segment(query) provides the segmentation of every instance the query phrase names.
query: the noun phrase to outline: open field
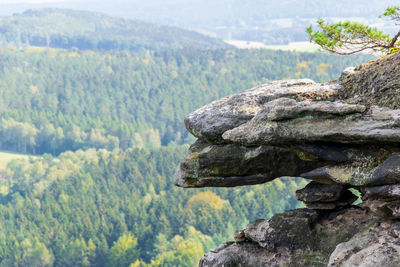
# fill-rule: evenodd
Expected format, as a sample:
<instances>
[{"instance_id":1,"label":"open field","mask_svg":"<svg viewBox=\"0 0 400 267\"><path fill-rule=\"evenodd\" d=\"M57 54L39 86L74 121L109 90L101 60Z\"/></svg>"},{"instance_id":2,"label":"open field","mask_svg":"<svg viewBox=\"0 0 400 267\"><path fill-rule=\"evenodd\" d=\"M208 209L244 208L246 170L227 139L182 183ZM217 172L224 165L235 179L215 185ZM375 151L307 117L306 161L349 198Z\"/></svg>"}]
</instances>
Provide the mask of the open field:
<instances>
[{"instance_id":1,"label":"open field","mask_svg":"<svg viewBox=\"0 0 400 267\"><path fill-rule=\"evenodd\" d=\"M35 156L24 154L20 154L8 152L0 151L0 170L4 170L9 162L15 159L27 159L30 157L37 157Z\"/></svg>"},{"instance_id":2,"label":"open field","mask_svg":"<svg viewBox=\"0 0 400 267\"><path fill-rule=\"evenodd\" d=\"M264 49L281 50L288 51L309 52L315 52L319 51L319 46L311 43L309 42L292 42L286 45L267 45L261 42L256 42L237 40L227 40L225 42L236 47L240 49Z\"/></svg>"},{"instance_id":3,"label":"open field","mask_svg":"<svg viewBox=\"0 0 400 267\"><path fill-rule=\"evenodd\" d=\"M286 45L267 45L261 42L257 42L238 40L225 40L225 42L240 49L259 49L280 50L287 51L308 52L313 53L321 51L327 53L322 50L319 46L313 43L307 42L292 42ZM378 56L384 55L383 53L375 51L369 50L365 50L359 53L371 55ZM343 50L343 52L345 51L347 50Z\"/></svg>"},{"instance_id":4,"label":"open field","mask_svg":"<svg viewBox=\"0 0 400 267\"><path fill-rule=\"evenodd\" d=\"M286 45L265 45L264 49L280 50L289 51L308 52L315 52L320 51L320 47L318 45L308 42L292 42Z\"/></svg>"}]
</instances>

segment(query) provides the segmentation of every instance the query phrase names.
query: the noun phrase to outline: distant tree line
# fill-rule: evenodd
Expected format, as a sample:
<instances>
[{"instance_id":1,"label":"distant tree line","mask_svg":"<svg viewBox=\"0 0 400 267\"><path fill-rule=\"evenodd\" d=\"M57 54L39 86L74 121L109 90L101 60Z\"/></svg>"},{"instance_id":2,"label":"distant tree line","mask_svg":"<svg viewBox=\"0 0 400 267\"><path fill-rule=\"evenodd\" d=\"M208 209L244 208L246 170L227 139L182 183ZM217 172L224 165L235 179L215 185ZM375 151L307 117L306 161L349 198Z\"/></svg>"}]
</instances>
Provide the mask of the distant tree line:
<instances>
[{"instance_id":1,"label":"distant tree line","mask_svg":"<svg viewBox=\"0 0 400 267\"><path fill-rule=\"evenodd\" d=\"M28 10L22 13L7 17L0 17L0 45L5 46L25 47L34 46L52 48L74 49L85 50L139 50L144 49L157 50L189 48L198 49L207 49L229 47L223 41L203 35L199 33L182 29L175 27L156 25L139 21L107 16L107 15L99 13L85 11L53 8L39 9Z\"/></svg>"}]
</instances>

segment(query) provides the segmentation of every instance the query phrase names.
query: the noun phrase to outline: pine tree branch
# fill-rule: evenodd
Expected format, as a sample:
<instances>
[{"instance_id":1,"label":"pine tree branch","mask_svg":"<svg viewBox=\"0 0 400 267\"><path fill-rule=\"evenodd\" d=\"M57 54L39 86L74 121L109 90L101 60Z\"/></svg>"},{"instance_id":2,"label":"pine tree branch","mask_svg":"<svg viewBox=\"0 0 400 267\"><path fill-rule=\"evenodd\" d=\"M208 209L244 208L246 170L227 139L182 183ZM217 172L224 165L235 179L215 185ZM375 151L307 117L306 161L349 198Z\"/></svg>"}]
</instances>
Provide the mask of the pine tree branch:
<instances>
[{"instance_id":1,"label":"pine tree branch","mask_svg":"<svg viewBox=\"0 0 400 267\"><path fill-rule=\"evenodd\" d=\"M396 43L400 36L400 30L393 38L390 44L389 43L389 48L391 48L395 47Z\"/></svg>"}]
</instances>

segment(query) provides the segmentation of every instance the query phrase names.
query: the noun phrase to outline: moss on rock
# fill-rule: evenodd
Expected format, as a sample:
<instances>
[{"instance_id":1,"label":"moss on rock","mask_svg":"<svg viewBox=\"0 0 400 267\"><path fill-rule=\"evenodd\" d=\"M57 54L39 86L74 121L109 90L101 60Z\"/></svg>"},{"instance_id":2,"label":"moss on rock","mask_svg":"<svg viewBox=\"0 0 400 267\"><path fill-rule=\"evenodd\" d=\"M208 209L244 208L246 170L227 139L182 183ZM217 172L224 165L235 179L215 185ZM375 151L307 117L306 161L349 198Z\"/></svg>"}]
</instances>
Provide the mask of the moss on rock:
<instances>
[{"instance_id":1,"label":"moss on rock","mask_svg":"<svg viewBox=\"0 0 400 267\"><path fill-rule=\"evenodd\" d=\"M400 109L400 52L398 52L393 54L385 56L377 60L366 63L355 68L355 71L348 74L344 74L340 77L339 82L343 87L344 89L339 92L339 98L351 103L360 103L370 105L377 105L394 109Z\"/></svg>"}]
</instances>

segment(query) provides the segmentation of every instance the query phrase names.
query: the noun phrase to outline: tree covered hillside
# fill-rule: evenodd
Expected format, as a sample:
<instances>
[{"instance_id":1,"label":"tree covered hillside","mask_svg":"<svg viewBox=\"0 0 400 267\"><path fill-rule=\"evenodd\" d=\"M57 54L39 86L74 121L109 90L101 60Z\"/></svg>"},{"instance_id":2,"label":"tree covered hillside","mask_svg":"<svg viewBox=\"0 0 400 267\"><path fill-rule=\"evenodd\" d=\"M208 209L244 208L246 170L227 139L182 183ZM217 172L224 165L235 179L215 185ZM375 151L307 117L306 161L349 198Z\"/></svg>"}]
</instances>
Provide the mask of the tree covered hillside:
<instances>
[{"instance_id":1,"label":"tree covered hillside","mask_svg":"<svg viewBox=\"0 0 400 267\"><path fill-rule=\"evenodd\" d=\"M64 151L90 148L125 149L132 147L158 147L172 143L184 144L188 137L182 119L191 111L211 101L271 80L306 77L319 81L327 81L336 78L345 67L359 64L371 57L361 55L352 57L338 57L333 55L260 50L174 50L155 52L148 51L126 52L96 52L90 51L76 52L60 50L35 48L22 50L8 48L0 50L0 149L35 154L49 153L56 155Z\"/></svg>"},{"instance_id":2,"label":"tree covered hillside","mask_svg":"<svg viewBox=\"0 0 400 267\"><path fill-rule=\"evenodd\" d=\"M190 112L211 101L271 80L308 77L318 81L327 81L336 78L345 67L367 61L370 57L363 55L345 58L331 55L260 50L212 49L163 49L185 47L197 42L198 47L213 47L172 28L159 28L157 39L149 33L155 32L153 26L145 25L141 28L133 22L98 15L58 10L29 11L0 21L0 38L8 38L3 44L18 46L0 49L0 149L40 155L29 159L11 160L5 168L0 168L0 266L142 266L196 266L204 252L230 238L235 229L243 228L249 220L269 217L278 212L299 206L293 192L305 183L297 179L275 181L266 185L226 189L203 189L183 190L174 186L172 181L176 165L187 149L190 138L183 124L184 117ZM20 48L28 43L35 46L74 47L80 48L66 50L38 47ZM45 17L50 24L44 25L39 17ZM179 45L169 39L173 34ZM153 50L135 48L146 47Z\"/></svg>"},{"instance_id":3,"label":"tree covered hillside","mask_svg":"<svg viewBox=\"0 0 400 267\"><path fill-rule=\"evenodd\" d=\"M35 46L46 47L88 50L127 50L150 49L175 49L187 47L196 48L207 48L228 47L222 41L205 36L198 33L169 26L161 26L138 21L112 17L99 13L62 9L50 9L35 9L26 11L21 14L17 14L7 17L0 17L0 45L5 46L14 46L18 47Z\"/></svg>"},{"instance_id":4,"label":"tree covered hillside","mask_svg":"<svg viewBox=\"0 0 400 267\"><path fill-rule=\"evenodd\" d=\"M191 190L183 190L174 186L172 180L176 164L185 151L185 147L170 147L148 151L136 149L125 152L115 152L90 150L64 153L57 158L49 156L28 160L12 161L2 173L0 184L0 266L113 266L117 267L140 266L196 266L204 252L231 238L235 229L243 228L250 220L269 217L278 212L299 206L293 192L306 182L293 179L275 182L264 185L231 189Z\"/></svg>"}]
</instances>

